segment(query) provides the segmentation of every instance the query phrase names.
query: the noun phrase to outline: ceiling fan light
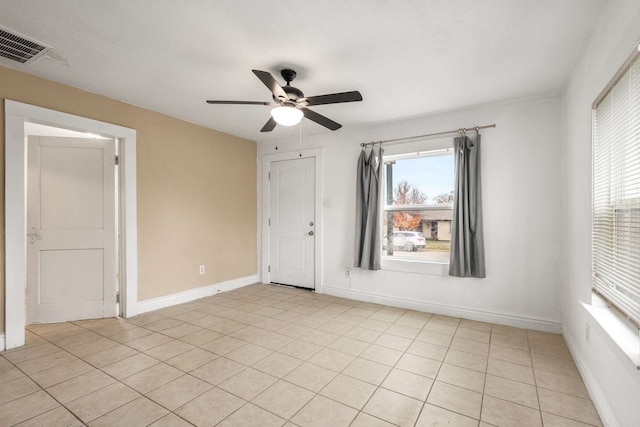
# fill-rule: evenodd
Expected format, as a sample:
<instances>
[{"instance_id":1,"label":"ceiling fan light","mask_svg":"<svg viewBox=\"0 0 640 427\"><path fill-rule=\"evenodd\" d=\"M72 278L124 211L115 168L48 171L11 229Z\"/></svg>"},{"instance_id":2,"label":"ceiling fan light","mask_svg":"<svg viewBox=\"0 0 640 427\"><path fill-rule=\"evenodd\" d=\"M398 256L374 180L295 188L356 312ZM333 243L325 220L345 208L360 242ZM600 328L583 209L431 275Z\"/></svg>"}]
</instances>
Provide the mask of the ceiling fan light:
<instances>
[{"instance_id":1,"label":"ceiling fan light","mask_svg":"<svg viewBox=\"0 0 640 427\"><path fill-rule=\"evenodd\" d=\"M280 106L271 110L271 114L274 120L279 124L283 126L292 126L298 124L301 120L303 116L303 112L295 107L287 106Z\"/></svg>"}]
</instances>

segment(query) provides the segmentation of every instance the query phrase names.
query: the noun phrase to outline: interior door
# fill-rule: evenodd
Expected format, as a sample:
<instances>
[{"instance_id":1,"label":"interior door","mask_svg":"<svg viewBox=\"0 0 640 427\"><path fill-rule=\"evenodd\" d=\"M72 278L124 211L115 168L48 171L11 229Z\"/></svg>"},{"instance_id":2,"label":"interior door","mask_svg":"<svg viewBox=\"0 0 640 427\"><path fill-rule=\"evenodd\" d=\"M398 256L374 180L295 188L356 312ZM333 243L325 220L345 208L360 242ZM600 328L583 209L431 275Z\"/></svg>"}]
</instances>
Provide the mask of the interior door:
<instances>
[{"instance_id":1,"label":"interior door","mask_svg":"<svg viewBox=\"0 0 640 427\"><path fill-rule=\"evenodd\" d=\"M314 289L315 227L315 158L303 158L301 159L271 162L270 175L270 282Z\"/></svg>"},{"instance_id":2,"label":"interior door","mask_svg":"<svg viewBox=\"0 0 640 427\"><path fill-rule=\"evenodd\" d=\"M28 141L27 218L27 320L31 323L43 323L116 316L116 285L115 166L115 142L111 140L29 136Z\"/></svg>"}]
</instances>

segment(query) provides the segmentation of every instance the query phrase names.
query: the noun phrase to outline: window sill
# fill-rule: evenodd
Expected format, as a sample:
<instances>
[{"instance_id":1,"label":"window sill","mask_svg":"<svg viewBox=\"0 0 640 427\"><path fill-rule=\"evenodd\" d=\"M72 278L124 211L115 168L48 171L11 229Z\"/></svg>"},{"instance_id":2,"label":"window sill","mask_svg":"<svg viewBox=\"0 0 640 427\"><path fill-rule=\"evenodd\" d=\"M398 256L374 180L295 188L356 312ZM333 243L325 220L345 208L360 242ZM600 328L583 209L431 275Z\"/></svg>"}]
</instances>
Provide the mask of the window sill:
<instances>
[{"instance_id":1,"label":"window sill","mask_svg":"<svg viewBox=\"0 0 640 427\"><path fill-rule=\"evenodd\" d=\"M381 266L383 270L403 272L443 276L447 276L449 271L449 262L427 261L419 261L404 259L394 259L383 257Z\"/></svg>"},{"instance_id":2,"label":"window sill","mask_svg":"<svg viewBox=\"0 0 640 427\"><path fill-rule=\"evenodd\" d=\"M632 325L618 315L614 310L610 309L602 299L594 294L591 304L581 303L587 312L591 317L603 330L629 361L635 366L636 370L640 370L640 334Z\"/></svg>"}]
</instances>

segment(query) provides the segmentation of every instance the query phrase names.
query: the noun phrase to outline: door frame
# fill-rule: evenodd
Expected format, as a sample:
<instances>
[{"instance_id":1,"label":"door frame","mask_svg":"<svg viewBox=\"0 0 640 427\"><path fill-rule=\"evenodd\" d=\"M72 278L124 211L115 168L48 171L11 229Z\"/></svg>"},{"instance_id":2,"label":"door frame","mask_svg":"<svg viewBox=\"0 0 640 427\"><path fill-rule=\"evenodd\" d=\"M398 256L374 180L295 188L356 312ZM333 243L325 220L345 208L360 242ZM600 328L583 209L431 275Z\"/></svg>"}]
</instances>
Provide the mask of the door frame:
<instances>
[{"instance_id":1,"label":"door frame","mask_svg":"<svg viewBox=\"0 0 640 427\"><path fill-rule=\"evenodd\" d=\"M315 216L314 264L314 285L316 293L322 293L322 238L323 234L322 199L323 157L323 150L318 148L299 151L263 155L261 163L262 199L262 205L260 218L261 238L260 263L261 283L270 284L269 266L270 262L270 230L268 222L270 215L270 183L269 176L272 162L291 160L298 160L302 158L313 158L315 162L315 206L314 210Z\"/></svg>"},{"instance_id":2,"label":"door frame","mask_svg":"<svg viewBox=\"0 0 640 427\"><path fill-rule=\"evenodd\" d=\"M119 253L120 291L120 308L122 317L134 317L137 313L138 266L137 261L136 150L136 131L125 127L6 99L5 104L5 271L5 345L7 349L25 345L26 309L25 293L27 280L26 275L26 205L27 188L26 184L27 158L25 123L29 122L96 134L113 138L117 141L119 157L118 181L119 189Z\"/></svg>"}]
</instances>

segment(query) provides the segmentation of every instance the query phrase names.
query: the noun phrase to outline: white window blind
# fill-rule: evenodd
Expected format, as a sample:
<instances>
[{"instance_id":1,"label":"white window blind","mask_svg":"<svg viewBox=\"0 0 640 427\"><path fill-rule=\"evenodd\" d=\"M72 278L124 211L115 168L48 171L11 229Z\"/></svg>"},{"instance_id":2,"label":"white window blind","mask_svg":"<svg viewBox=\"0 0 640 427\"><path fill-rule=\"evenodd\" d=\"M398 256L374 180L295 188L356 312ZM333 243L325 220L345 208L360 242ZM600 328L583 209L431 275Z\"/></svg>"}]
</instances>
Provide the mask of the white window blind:
<instances>
[{"instance_id":1,"label":"white window blind","mask_svg":"<svg viewBox=\"0 0 640 427\"><path fill-rule=\"evenodd\" d=\"M593 289L637 324L640 324L640 61L637 52L616 76L612 87L599 98L594 106L593 125L593 226L592 230L593 260Z\"/></svg>"}]
</instances>

